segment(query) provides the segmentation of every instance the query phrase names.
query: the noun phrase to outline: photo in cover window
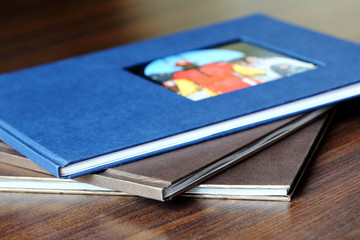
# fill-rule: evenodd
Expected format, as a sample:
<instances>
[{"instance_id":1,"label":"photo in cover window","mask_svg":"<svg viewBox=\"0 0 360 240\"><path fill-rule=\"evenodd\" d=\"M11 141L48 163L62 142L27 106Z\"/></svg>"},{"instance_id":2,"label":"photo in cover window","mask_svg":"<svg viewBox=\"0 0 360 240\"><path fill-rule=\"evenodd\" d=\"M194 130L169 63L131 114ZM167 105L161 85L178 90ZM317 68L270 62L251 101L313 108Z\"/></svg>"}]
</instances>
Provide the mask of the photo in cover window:
<instances>
[{"instance_id":1,"label":"photo in cover window","mask_svg":"<svg viewBox=\"0 0 360 240\"><path fill-rule=\"evenodd\" d=\"M207 49L203 49L185 52L155 60L133 71L175 92L179 95L195 101L258 85L318 68L314 64L295 59L278 53L261 48L251 44L239 41Z\"/></svg>"}]
</instances>

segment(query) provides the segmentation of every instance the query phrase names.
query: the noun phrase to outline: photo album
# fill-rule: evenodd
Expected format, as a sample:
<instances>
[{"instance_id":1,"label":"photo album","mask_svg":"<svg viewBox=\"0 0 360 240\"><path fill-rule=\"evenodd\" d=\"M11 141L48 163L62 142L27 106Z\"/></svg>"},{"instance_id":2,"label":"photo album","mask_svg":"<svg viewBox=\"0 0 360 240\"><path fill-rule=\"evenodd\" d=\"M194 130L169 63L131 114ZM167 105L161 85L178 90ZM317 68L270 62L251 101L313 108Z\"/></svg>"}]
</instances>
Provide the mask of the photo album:
<instances>
[{"instance_id":1,"label":"photo album","mask_svg":"<svg viewBox=\"0 0 360 240\"><path fill-rule=\"evenodd\" d=\"M176 195L165 196L165 192L175 184L190 170L197 169L191 162L209 161L216 152L226 153L230 148L235 149L237 144L241 143L241 138L226 137L220 141L212 141L211 145L189 148L170 154L165 154L147 159L142 165L139 161L123 165L73 180L69 179L58 179L52 176L46 171L5 144L0 142L0 191L50 193L131 196L135 195L163 201L168 200ZM182 196L206 198L263 200L290 201L295 190L301 178L318 147L334 113L330 112L279 141L262 150L244 158L240 163L205 181L200 186L195 185L185 192L181 191ZM166 183L161 186L159 183ZM158 195L157 192L164 192Z\"/></svg>"},{"instance_id":2,"label":"photo album","mask_svg":"<svg viewBox=\"0 0 360 240\"><path fill-rule=\"evenodd\" d=\"M75 57L0 75L0 140L55 177L73 180L131 194L165 201L182 194L207 196L215 190L206 186L218 186L216 183L193 188L212 180L214 176L237 167L266 151L273 149L283 141L290 142L290 138L329 115L334 104L360 95L360 45L311 30L261 14L254 14L245 17ZM298 166L285 185L290 186L297 178L303 167ZM304 162L311 153L299 155L298 162ZM318 139L322 132L320 127L310 138ZM226 194L216 187L220 195ZM325 119L320 126L326 126ZM203 189L196 192L190 189Z\"/></svg>"}]
</instances>

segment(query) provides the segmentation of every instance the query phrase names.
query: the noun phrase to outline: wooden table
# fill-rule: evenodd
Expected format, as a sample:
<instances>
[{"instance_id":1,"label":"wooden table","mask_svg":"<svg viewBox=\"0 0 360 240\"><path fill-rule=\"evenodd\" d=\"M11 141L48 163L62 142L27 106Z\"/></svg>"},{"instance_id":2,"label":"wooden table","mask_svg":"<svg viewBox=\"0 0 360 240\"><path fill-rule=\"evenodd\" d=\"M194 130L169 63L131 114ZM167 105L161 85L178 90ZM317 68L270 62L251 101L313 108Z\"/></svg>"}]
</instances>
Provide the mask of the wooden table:
<instances>
[{"instance_id":1,"label":"wooden table","mask_svg":"<svg viewBox=\"0 0 360 240\"><path fill-rule=\"evenodd\" d=\"M163 203L136 197L124 197L11 193L0 193L0 239L7 239L215 239L360 239L359 167L360 151L360 100L356 99L342 105L326 137L302 182L292 202L217 200L178 198L170 202ZM356 0L350 1L315 0L311 1L263 1L249 0L215 1L126 0L121 1L69 0L56 1L50 0L38 0L26 1L2 0L0 4L0 72L7 72L132 42L233 18L254 12L261 11L285 20L356 42L360 42L360 2Z\"/></svg>"}]
</instances>

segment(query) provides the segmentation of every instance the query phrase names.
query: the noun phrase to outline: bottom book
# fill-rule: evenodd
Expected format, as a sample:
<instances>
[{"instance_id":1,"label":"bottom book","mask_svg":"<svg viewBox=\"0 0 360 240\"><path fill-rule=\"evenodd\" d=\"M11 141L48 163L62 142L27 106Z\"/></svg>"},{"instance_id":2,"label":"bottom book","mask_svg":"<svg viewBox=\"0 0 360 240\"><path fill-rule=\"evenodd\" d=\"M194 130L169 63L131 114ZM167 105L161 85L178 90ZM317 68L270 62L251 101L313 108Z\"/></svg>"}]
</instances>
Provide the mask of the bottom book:
<instances>
[{"instance_id":1,"label":"bottom book","mask_svg":"<svg viewBox=\"0 0 360 240\"><path fill-rule=\"evenodd\" d=\"M244 161L225 171L220 174L213 177L197 187L188 190L183 196L210 198L233 199L267 200L290 201L295 189L321 140L330 121L332 113L318 119L280 141L268 147ZM110 189L110 187L115 185L118 180L115 176L109 178L106 172L94 174L99 182L94 185L73 180L58 179L45 172L36 165L6 145L1 142L0 149L0 191L23 192L59 193L80 194L129 195L123 192ZM103 177L106 181L101 181Z\"/></svg>"}]
</instances>

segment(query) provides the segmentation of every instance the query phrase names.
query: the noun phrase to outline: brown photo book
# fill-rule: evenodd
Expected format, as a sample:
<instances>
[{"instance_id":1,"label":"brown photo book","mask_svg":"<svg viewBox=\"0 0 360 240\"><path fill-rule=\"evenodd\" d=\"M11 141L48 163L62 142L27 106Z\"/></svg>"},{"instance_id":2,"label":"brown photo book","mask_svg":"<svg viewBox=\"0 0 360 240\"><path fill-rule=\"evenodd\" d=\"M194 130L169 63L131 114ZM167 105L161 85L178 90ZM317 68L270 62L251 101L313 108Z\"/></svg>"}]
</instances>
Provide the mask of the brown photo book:
<instances>
[{"instance_id":1,"label":"brown photo book","mask_svg":"<svg viewBox=\"0 0 360 240\"><path fill-rule=\"evenodd\" d=\"M0 144L0 157L1 167L0 190L10 191L53 192L87 194L85 193L98 194L126 195L124 191L129 194L144 196L164 201L164 194L158 194L169 186L178 184L184 178L205 165L237 154L236 150L259 138L265 132L279 128L285 121L274 123L235 134L156 156L148 159L120 166L95 174L88 175L74 180L57 179L48 174L35 164L4 144ZM310 123L278 142L266 148L261 147L247 155L236 156L246 160L215 176L207 180L197 187L191 184L181 188L188 191L182 195L199 197L265 200L282 200L289 201L294 190L318 144L329 122L331 113Z\"/></svg>"}]
</instances>

